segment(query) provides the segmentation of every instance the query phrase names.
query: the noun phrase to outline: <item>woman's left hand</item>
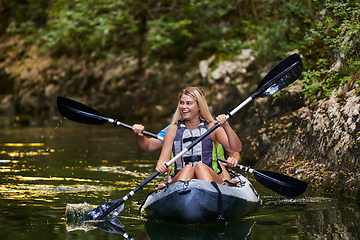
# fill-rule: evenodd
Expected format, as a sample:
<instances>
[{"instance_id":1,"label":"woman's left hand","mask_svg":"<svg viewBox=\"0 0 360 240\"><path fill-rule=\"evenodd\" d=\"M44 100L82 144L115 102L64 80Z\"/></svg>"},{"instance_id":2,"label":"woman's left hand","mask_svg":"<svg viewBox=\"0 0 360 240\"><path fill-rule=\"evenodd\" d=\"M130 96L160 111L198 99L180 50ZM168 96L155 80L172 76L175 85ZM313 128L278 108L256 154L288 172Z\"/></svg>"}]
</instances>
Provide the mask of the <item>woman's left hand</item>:
<instances>
[{"instance_id":1,"label":"woman's left hand","mask_svg":"<svg viewBox=\"0 0 360 240\"><path fill-rule=\"evenodd\" d=\"M238 163L238 159L237 159L233 157L229 157L227 160L226 166L232 167L236 167Z\"/></svg>"}]
</instances>

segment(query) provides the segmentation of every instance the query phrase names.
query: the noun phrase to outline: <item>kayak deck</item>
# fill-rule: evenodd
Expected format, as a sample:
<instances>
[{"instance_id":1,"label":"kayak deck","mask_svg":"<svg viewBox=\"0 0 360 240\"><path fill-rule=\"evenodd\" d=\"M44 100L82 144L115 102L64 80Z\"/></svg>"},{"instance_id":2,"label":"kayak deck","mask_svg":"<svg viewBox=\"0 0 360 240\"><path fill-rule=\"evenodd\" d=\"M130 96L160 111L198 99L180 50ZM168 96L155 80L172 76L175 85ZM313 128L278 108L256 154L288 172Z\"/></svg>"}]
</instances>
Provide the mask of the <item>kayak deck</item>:
<instances>
[{"instance_id":1,"label":"kayak deck","mask_svg":"<svg viewBox=\"0 0 360 240\"><path fill-rule=\"evenodd\" d=\"M217 184L221 194L221 200L219 203L219 193L211 182L194 179L183 181L179 181L164 188L155 191L149 194L144 203L141 207L140 211L143 216L150 219L181 222L193 224L198 223L205 223L217 220L219 215L219 208L223 210L223 214L225 218L237 218L246 214L253 210L259 202L259 196L249 181L244 177L240 175L240 180L238 186L233 187Z\"/></svg>"}]
</instances>

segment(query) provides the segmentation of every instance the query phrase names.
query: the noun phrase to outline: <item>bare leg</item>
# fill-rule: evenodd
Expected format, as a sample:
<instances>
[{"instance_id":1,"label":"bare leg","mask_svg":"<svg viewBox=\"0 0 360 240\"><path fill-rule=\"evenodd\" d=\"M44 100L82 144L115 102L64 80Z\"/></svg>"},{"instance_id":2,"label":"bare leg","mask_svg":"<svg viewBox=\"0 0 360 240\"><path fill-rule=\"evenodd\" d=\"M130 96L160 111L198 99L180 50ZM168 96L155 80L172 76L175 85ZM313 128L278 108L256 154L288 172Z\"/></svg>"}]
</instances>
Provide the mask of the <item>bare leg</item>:
<instances>
[{"instance_id":1,"label":"bare leg","mask_svg":"<svg viewBox=\"0 0 360 240\"><path fill-rule=\"evenodd\" d=\"M211 182L214 181L219 184L222 184L223 182L222 178L211 169L211 168L204 164L200 162L196 164L194 168L195 172L195 177L198 179L207 181Z\"/></svg>"},{"instance_id":2,"label":"bare leg","mask_svg":"<svg viewBox=\"0 0 360 240\"><path fill-rule=\"evenodd\" d=\"M170 172L171 174L171 165L168 169L166 182L169 182L171 179ZM167 185L162 183L158 185L158 189L163 188Z\"/></svg>"},{"instance_id":3,"label":"bare leg","mask_svg":"<svg viewBox=\"0 0 360 240\"><path fill-rule=\"evenodd\" d=\"M170 176L172 166L171 165L168 169L167 176L167 180L165 181L169 182L171 179L171 174Z\"/></svg>"},{"instance_id":4,"label":"bare leg","mask_svg":"<svg viewBox=\"0 0 360 240\"><path fill-rule=\"evenodd\" d=\"M188 164L179 171L176 175L171 182L172 183L174 183L180 180L191 179L195 177L194 168L190 165Z\"/></svg>"},{"instance_id":5,"label":"bare leg","mask_svg":"<svg viewBox=\"0 0 360 240\"><path fill-rule=\"evenodd\" d=\"M231 177L229 173L226 169L224 165L220 162L219 163L219 164L222 170L222 173L220 175L221 178L225 180L231 181Z\"/></svg>"}]
</instances>

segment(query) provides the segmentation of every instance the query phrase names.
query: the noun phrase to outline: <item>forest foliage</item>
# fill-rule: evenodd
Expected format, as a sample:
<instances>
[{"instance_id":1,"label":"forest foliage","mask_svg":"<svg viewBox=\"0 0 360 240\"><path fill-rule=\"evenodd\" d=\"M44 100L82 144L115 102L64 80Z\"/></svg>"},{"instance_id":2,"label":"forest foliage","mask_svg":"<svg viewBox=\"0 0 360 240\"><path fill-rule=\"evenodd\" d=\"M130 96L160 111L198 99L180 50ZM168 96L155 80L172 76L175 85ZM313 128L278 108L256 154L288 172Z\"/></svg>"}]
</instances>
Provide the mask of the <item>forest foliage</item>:
<instances>
[{"instance_id":1,"label":"forest foliage","mask_svg":"<svg viewBox=\"0 0 360 240\"><path fill-rule=\"evenodd\" d=\"M116 55L125 52L137 58L137 70L135 74L142 73L150 64L172 62L176 72L176 66L197 66L198 62L215 54L217 57L215 62L231 59L241 53L242 49L249 48L255 52L259 63L275 62L283 58L287 52L298 50L303 57L304 65L303 92L311 98L328 96L331 91L342 85L354 84L358 79L351 81L353 75L359 71L360 32L360 3L355 0L292 0L288 1L278 0L188 0L184 1L164 0L31 0L0 0L0 34L4 37L16 34L25 36L29 44L38 45L43 52L50 52L54 59L64 56L76 56L89 61L106 58L109 53Z\"/></svg>"}]
</instances>

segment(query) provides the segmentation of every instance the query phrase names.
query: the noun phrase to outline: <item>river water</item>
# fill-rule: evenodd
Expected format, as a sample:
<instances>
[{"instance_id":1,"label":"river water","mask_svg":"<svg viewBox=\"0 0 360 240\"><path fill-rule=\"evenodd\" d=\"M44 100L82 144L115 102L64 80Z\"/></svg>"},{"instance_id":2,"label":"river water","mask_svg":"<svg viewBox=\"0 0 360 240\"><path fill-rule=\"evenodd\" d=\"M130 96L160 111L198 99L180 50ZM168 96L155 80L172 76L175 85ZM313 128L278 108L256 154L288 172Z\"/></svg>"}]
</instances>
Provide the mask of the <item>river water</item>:
<instances>
[{"instance_id":1,"label":"river water","mask_svg":"<svg viewBox=\"0 0 360 240\"><path fill-rule=\"evenodd\" d=\"M247 175L260 195L262 200L257 209L245 217L222 224L218 223L198 226L189 226L147 221L140 216L138 203L160 183L164 181L164 176L158 177L127 201L116 223L109 223L113 232L109 232L109 227L104 232L104 226L86 226L74 220L71 216L69 207L92 205L100 205L108 201L121 198L154 172L155 165L159 152L143 153L137 148L133 134L130 130L108 124L97 126L85 125L65 120L49 122L48 127L36 128L0 128L0 224L2 240L25 239L29 240L50 239L135 239L139 240L152 239L360 239L360 212L358 203L338 196L326 196L319 192L309 191L295 199L288 199L274 193L257 183L252 175ZM153 125L146 130L156 133L161 130L162 125Z\"/></svg>"}]
</instances>

